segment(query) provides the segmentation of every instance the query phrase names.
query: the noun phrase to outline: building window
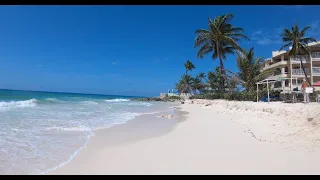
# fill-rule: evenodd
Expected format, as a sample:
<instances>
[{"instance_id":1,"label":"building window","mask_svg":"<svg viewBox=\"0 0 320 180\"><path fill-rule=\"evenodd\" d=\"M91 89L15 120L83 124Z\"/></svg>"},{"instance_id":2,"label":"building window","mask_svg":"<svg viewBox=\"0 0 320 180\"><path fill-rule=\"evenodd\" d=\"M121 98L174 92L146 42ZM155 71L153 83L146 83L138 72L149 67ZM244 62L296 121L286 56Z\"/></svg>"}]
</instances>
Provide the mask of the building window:
<instances>
[{"instance_id":1,"label":"building window","mask_svg":"<svg viewBox=\"0 0 320 180\"><path fill-rule=\"evenodd\" d=\"M288 87L289 85L289 80L285 80L285 86Z\"/></svg>"}]
</instances>

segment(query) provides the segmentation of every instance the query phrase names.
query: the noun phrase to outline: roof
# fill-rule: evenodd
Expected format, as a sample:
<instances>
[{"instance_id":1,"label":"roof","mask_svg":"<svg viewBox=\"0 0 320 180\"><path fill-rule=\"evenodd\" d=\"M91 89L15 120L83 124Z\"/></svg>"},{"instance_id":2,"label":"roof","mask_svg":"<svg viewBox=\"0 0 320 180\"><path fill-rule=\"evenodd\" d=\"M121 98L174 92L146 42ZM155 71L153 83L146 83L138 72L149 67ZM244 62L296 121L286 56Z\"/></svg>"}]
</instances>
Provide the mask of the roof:
<instances>
[{"instance_id":1,"label":"roof","mask_svg":"<svg viewBox=\"0 0 320 180\"><path fill-rule=\"evenodd\" d=\"M297 80L299 78L290 78L279 77L275 78L268 78L260 81L255 84L263 84L270 83L281 82L281 80L288 79L293 79ZM319 87L320 85L320 80L319 82Z\"/></svg>"},{"instance_id":2,"label":"roof","mask_svg":"<svg viewBox=\"0 0 320 180\"><path fill-rule=\"evenodd\" d=\"M263 80L258 82L255 84L260 84L273 83L277 82L277 80L273 79L265 79Z\"/></svg>"},{"instance_id":3,"label":"roof","mask_svg":"<svg viewBox=\"0 0 320 180\"><path fill-rule=\"evenodd\" d=\"M292 47L290 47L289 46L289 50L286 51L274 51L272 52L276 54L273 54L276 56L273 56L273 58L278 57L281 55L288 53L289 51L290 50L291 50ZM307 44L307 46L310 46L308 47L318 45L320 46L320 41L316 41L318 42L312 42Z\"/></svg>"}]
</instances>

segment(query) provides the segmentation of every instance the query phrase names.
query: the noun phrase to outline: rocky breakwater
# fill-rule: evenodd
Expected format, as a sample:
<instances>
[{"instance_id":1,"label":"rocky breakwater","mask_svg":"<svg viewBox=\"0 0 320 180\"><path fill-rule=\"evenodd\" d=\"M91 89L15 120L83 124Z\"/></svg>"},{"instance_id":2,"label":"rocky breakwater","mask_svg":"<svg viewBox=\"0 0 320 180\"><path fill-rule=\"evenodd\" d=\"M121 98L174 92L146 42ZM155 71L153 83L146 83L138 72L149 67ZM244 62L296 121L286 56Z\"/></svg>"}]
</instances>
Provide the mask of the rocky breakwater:
<instances>
[{"instance_id":1,"label":"rocky breakwater","mask_svg":"<svg viewBox=\"0 0 320 180\"><path fill-rule=\"evenodd\" d=\"M156 97L152 97L148 98L135 98L131 100L142 101L155 101L170 102L184 102L184 99L183 99L179 97L162 97L164 98Z\"/></svg>"}]
</instances>

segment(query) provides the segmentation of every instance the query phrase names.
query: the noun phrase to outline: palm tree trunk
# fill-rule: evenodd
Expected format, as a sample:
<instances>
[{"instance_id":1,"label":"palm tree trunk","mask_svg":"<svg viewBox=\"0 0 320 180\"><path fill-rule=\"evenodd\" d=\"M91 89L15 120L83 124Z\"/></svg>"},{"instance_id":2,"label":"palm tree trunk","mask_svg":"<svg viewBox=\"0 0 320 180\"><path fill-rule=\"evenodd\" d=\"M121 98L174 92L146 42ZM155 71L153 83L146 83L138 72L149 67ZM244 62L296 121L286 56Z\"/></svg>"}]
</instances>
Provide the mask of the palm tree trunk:
<instances>
[{"instance_id":1,"label":"palm tree trunk","mask_svg":"<svg viewBox=\"0 0 320 180\"><path fill-rule=\"evenodd\" d=\"M221 81L220 79L221 82L219 84L219 90L220 92L224 92L224 76L223 76L225 72L224 69L222 58L220 54L220 49L219 51L220 47L219 49L219 43L216 43L217 49L217 55L219 58L220 64L221 78L220 76Z\"/></svg>"},{"instance_id":2,"label":"palm tree trunk","mask_svg":"<svg viewBox=\"0 0 320 180\"><path fill-rule=\"evenodd\" d=\"M302 59L299 57L302 69L304 73L306 79L310 86L312 85L310 82L309 78L308 78L306 73L305 70ZM298 52L300 56L300 49L298 49ZM295 57L296 59L296 54ZM311 68L311 67L310 66L310 68Z\"/></svg>"},{"instance_id":3,"label":"palm tree trunk","mask_svg":"<svg viewBox=\"0 0 320 180\"><path fill-rule=\"evenodd\" d=\"M219 56L220 63L221 75L222 73L220 87L220 91L224 92L225 91L225 87L224 89L225 85L225 80L223 75L226 75L226 71L225 73L223 62L221 57Z\"/></svg>"}]
</instances>

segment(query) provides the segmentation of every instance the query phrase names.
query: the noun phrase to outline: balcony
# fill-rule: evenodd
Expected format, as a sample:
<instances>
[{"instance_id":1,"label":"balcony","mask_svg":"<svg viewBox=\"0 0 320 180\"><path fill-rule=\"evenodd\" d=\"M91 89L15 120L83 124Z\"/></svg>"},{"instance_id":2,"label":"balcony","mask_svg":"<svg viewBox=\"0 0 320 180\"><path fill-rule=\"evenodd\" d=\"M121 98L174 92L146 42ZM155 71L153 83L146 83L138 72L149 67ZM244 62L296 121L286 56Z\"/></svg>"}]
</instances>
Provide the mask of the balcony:
<instances>
[{"instance_id":1,"label":"balcony","mask_svg":"<svg viewBox=\"0 0 320 180\"><path fill-rule=\"evenodd\" d=\"M292 69L292 75L297 76L304 76L304 73L302 69ZM313 76L320 76L320 67L313 67L312 70ZM310 73L308 69L306 69L306 72L309 77L309 73Z\"/></svg>"},{"instance_id":2,"label":"balcony","mask_svg":"<svg viewBox=\"0 0 320 180\"><path fill-rule=\"evenodd\" d=\"M314 76L320 76L320 67L314 67L313 69L312 67L313 75Z\"/></svg>"},{"instance_id":3,"label":"balcony","mask_svg":"<svg viewBox=\"0 0 320 180\"><path fill-rule=\"evenodd\" d=\"M304 75L304 73L302 69L292 69L292 75L296 77L303 77ZM309 75L310 77L309 73L309 70L307 69L305 69L305 71L308 77Z\"/></svg>"},{"instance_id":4,"label":"balcony","mask_svg":"<svg viewBox=\"0 0 320 180\"><path fill-rule=\"evenodd\" d=\"M320 52L313 52L311 55L313 60L318 61L320 61Z\"/></svg>"},{"instance_id":5,"label":"balcony","mask_svg":"<svg viewBox=\"0 0 320 180\"><path fill-rule=\"evenodd\" d=\"M286 72L285 74L281 74L273 75L269 76L268 79L278 80L282 78L287 78L288 76Z\"/></svg>"},{"instance_id":6,"label":"balcony","mask_svg":"<svg viewBox=\"0 0 320 180\"><path fill-rule=\"evenodd\" d=\"M302 59L303 64L304 63L308 62L307 61L307 56L303 55L299 55L295 57L291 57L291 60L292 64L300 64Z\"/></svg>"},{"instance_id":7,"label":"balcony","mask_svg":"<svg viewBox=\"0 0 320 180\"><path fill-rule=\"evenodd\" d=\"M281 61L270 65L266 65L262 70L266 70L269 69L282 65L287 65L287 62L285 61Z\"/></svg>"}]
</instances>

